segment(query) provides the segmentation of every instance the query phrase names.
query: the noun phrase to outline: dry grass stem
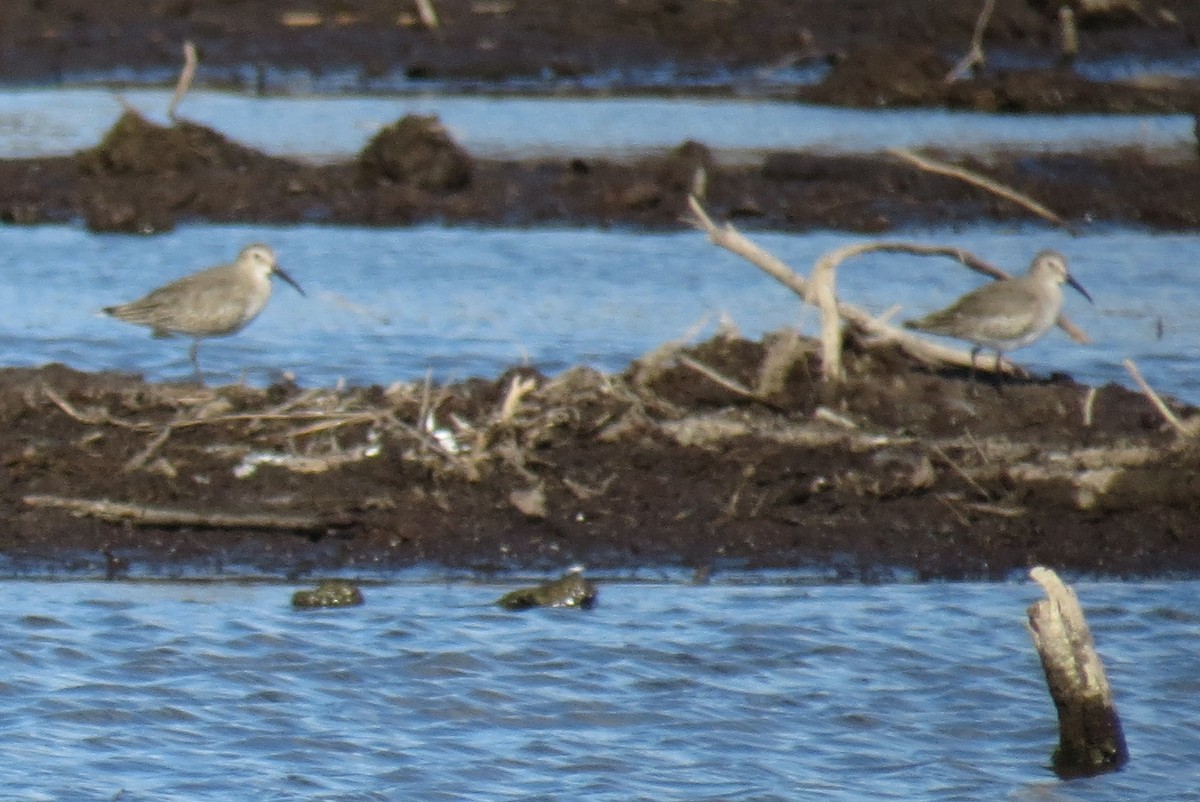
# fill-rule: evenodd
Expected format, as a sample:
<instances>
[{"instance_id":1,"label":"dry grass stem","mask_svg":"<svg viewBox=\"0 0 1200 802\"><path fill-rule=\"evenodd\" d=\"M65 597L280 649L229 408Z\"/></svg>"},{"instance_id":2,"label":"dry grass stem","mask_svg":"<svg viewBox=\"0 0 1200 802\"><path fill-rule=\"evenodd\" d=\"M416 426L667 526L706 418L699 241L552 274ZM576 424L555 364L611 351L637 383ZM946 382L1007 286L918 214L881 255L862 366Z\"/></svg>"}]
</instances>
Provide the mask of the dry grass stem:
<instances>
[{"instance_id":1,"label":"dry grass stem","mask_svg":"<svg viewBox=\"0 0 1200 802\"><path fill-rule=\"evenodd\" d=\"M855 430L860 428L858 424L846 416L837 413L825 406L818 406L813 413L813 418L848 430Z\"/></svg>"},{"instance_id":2,"label":"dry grass stem","mask_svg":"<svg viewBox=\"0 0 1200 802\"><path fill-rule=\"evenodd\" d=\"M167 425L158 433L144 449L129 459L121 469L125 472L132 472L142 469L168 439L173 429L172 425Z\"/></svg>"},{"instance_id":3,"label":"dry grass stem","mask_svg":"<svg viewBox=\"0 0 1200 802\"><path fill-rule=\"evenodd\" d=\"M949 456L940 446L932 445L930 449L933 453L937 455L942 462L948 466L961 478L965 481L984 499L989 502L993 500L991 493L981 485L958 463Z\"/></svg>"},{"instance_id":4,"label":"dry grass stem","mask_svg":"<svg viewBox=\"0 0 1200 802\"><path fill-rule=\"evenodd\" d=\"M523 398L537 387L537 380L531 377L525 377L513 376L511 380L506 394L496 418L497 423L508 423L512 421L521 405Z\"/></svg>"},{"instance_id":5,"label":"dry grass stem","mask_svg":"<svg viewBox=\"0 0 1200 802\"><path fill-rule=\"evenodd\" d=\"M760 397L767 397L783 391L792 368L807 350L795 328L787 328L780 332L768 347L761 363L754 393Z\"/></svg>"},{"instance_id":6,"label":"dry grass stem","mask_svg":"<svg viewBox=\"0 0 1200 802\"><path fill-rule=\"evenodd\" d=\"M107 411L91 414L86 414L77 409L63 398L57 392L47 385L42 385L42 391L50 401L69 417L81 423L89 425L103 425L108 424L132 430L144 430L145 425L125 421L111 416Z\"/></svg>"}]
</instances>

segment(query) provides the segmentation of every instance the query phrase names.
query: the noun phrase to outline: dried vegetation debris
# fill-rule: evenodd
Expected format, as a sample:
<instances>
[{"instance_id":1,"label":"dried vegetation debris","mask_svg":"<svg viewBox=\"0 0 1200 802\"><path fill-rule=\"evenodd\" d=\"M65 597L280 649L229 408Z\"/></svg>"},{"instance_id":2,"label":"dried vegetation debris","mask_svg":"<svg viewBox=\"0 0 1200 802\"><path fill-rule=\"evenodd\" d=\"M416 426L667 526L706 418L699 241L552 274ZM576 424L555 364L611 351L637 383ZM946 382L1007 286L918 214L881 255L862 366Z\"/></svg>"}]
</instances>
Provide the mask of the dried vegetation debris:
<instances>
[{"instance_id":1,"label":"dried vegetation debris","mask_svg":"<svg viewBox=\"0 0 1200 802\"><path fill-rule=\"evenodd\" d=\"M128 377L82 375L60 368L0 373L0 406L7 423L2 453L16 540L63 530L72 515L98 521L89 541L97 553L155 542L135 532L203 532L207 550L259 530L258 547L279 557L282 533L309 534L285 547L318 564L405 565L417 560L545 566L567 559L596 563L641 561L702 565L720 558L774 566L856 552L863 565L904 565L931 573L1013 569L1048 551L1069 554L1061 539L1089 530L1115 554L1063 557L1142 571L1151 554L1111 533L1133 524L1167 538L1179 518L1195 514L1196 448L1171 436L1144 397L1113 385L1090 391L1065 379L971 383L964 374L933 374L910 362L898 372L896 350L850 344L845 382L836 388L821 383L811 344L801 338L786 366L777 349L796 335L781 331L757 343L729 335L653 353L618 375L578 367L552 378L518 368L493 381L475 380L441 387L422 382L347 389L150 386ZM1057 527L1062 533L1028 545L1029 534ZM771 390L756 398L753 389L769 373ZM934 533L953 533L950 541L929 540Z\"/></svg>"}]
</instances>

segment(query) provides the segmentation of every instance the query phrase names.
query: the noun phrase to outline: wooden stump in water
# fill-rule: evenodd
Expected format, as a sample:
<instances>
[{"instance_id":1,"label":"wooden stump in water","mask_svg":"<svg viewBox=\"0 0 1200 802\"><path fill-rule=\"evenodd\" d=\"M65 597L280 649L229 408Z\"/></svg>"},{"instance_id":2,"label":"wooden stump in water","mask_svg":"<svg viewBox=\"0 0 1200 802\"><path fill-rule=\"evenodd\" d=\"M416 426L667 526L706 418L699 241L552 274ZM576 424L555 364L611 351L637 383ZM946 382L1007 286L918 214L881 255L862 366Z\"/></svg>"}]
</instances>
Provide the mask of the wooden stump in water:
<instances>
[{"instance_id":1,"label":"wooden stump in water","mask_svg":"<svg viewBox=\"0 0 1200 802\"><path fill-rule=\"evenodd\" d=\"M1036 602L1028 608L1028 625L1044 669L1049 690L1058 713L1060 740L1052 759L1054 771L1061 777L1087 776L1118 770L1128 761L1128 753L1122 729L1103 666L1095 650L1092 638L1075 594L1052 570L1040 566L1031 569L1030 575L1045 591L1047 599Z\"/></svg>"}]
</instances>

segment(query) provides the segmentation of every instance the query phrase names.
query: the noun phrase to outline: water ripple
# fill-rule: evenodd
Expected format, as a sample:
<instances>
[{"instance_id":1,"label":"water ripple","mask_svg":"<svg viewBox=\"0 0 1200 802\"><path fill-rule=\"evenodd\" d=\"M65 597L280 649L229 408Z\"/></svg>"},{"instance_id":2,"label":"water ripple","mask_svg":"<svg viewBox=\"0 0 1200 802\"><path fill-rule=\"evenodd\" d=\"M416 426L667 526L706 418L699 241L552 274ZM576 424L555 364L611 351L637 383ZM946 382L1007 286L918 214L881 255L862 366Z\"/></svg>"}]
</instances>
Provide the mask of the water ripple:
<instances>
[{"instance_id":1,"label":"water ripple","mask_svg":"<svg viewBox=\"0 0 1200 802\"><path fill-rule=\"evenodd\" d=\"M1192 653L1200 616L1196 582L1077 585L1116 692L1135 759L1124 772L1103 778L1059 784L1046 768L1056 737L1053 710L1023 623L1024 607L1038 594L1029 584L814 587L607 583L597 610L506 614L489 605L504 589L475 583L379 584L364 608L301 616L288 608L290 589L271 584L210 587L164 583L9 582L0 589L19 601L19 614L0 623L0 723L10 760L0 763L0 783L13 798L225 799L244 798L248 787L261 799L747 799L1059 799L1120 800L1136 797L1194 799L1196 662Z\"/></svg>"}]
</instances>

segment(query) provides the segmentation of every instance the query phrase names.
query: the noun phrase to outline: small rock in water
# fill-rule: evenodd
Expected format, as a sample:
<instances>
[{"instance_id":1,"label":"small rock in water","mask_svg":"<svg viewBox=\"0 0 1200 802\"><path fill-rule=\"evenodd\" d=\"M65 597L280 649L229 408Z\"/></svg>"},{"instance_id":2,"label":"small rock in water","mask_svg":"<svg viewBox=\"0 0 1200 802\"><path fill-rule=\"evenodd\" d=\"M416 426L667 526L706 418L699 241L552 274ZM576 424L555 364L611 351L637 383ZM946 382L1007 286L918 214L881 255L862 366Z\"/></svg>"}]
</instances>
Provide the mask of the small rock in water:
<instances>
[{"instance_id":1,"label":"small rock in water","mask_svg":"<svg viewBox=\"0 0 1200 802\"><path fill-rule=\"evenodd\" d=\"M583 577L582 569L573 569L558 579L545 582L533 587L518 589L506 594L496 601L497 605L508 610L523 610L535 607L574 607L589 609L594 606L598 592L595 585Z\"/></svg>"},{"instance_id":2,"label":"small rock in water","mask_svg":"<svg viewBox=\"0 0 1200 802\"><path fill-rule=\"evenodd\" d=\"M360 589L353 583L347 580L335 579L319 580L316 589L296 591L292 597L292 607L308 609L332 607L346 607L364 604L364 597Z\"/></svg>"}]
</instances>

